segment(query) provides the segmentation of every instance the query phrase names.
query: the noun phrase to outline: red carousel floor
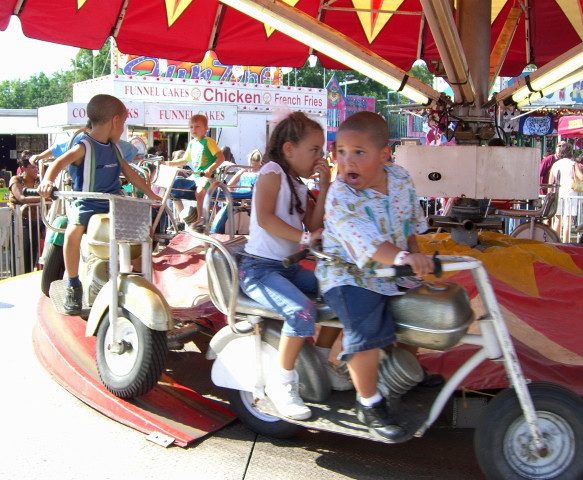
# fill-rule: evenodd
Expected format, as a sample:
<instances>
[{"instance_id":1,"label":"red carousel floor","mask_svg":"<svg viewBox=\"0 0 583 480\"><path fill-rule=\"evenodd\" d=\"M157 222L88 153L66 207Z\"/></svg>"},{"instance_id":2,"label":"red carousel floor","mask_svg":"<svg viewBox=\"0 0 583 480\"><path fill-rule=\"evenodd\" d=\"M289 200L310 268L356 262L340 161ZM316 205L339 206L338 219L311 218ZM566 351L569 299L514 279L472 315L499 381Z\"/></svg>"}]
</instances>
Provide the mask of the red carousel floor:
<instances>
[{"instance_id":1,"label":"red carousel floor","mask_svg":"<svg viewBox=\"0 0 583 480\"><path fill-rule=\"evenodd\" d=\"M33 331L33 341L36 354L43 367L65 388L82 401L114 420L147 434L174 439L174 444L184 447L230 423L236 418L221 399L220 394L210 381L210 364L197 347L189 351L169 352L165 371L156 388L144 396L128 401L115 397L100 383L95 361L95 337L85 337L85 321L79 317L68 317L56 314L50 300L39 293L38 320ZM201 335L197 342L205 343L207 338ZM206 345L201 345L202 352L206 350Z\"/></svg>"}]
</instances>

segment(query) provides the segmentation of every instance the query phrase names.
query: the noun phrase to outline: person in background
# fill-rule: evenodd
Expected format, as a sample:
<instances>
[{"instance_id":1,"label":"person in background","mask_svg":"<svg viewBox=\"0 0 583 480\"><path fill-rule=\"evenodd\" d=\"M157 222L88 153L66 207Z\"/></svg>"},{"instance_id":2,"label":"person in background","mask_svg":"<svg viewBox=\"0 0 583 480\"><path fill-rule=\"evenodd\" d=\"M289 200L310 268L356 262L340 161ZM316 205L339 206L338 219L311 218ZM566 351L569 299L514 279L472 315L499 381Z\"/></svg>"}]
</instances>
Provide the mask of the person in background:
<instances>
[{"instance_id":1,"label":"person in background","mask_svg":"<svg viewBox=\"0 0 583 480\"><path fill-rule=\"evenodd\" d=\"M153 143L154 151L154 155L161 156L165 159L167 158L163 143L160 139L156 139Z\"/></svg>"},{"instance_id":2,"label":"person in background","mask_svg":"<svg viewBox=\"0 0 583 480\"><path fill-rule=\"evenodd\" d=\"M30 205L30 207L22 209L23 243L24 273L32 272L38 259L39 241L39 237L42 236L42 229L39 224L38 211L36 207L40 202L39 197L27 197L23 195L23 188L35 188L39 186L38 169L37 165L33 162L31 162L32 152L25 150L21 153L18 164L22 173L14 176L10 179L9 186L10 191L9 200L10 206L14 208L18 205ZM13 255L13 264L16 259Z\"/></svg>"},{"instance_id":3,"label":"person in background","mask_svg":"<svg viewBox=\"0 0 583 480\"><path fill-rule=\"evenodd\" d=\"M573 158L573 145L568 142L564 142L560 147L557 154L557 161L552 165L549 177L549 183L559 183L558 190L559 201L556 214L553 220L553 227L560 237L563 243L569 242L571 223L571 217L577 215L578 200L569 197L575 197L580 194L572 188L573 176L576 163Z\"/></svg>"},{"instance_id":4,"label":"person in background","mask_svg":"<svg viewBox=\"0 0 583 480\"><path fill-rule=\"evenodd\" d=\"M5 184L5 186L8 185L12 176L10 172L6 170L6 165L2 163L1 165L0 163L0 178L4 180Z\"/></svg>"},{"instance_id":5,"label":"person in background","mask_svg":"<svg viewBox=\"0 0 583 480\"><path fill-rule=\"evenodd\" d=\"M236 171L230 167L236 165L236 161L231 149L229 146L224 146L221 150L224 156L224 160L221 166L221 171L222 173L220 177L224 183L229 184L233 176L233 172Z\"/></svg>"},{"instance_id":6,"label":"person in background","mask_svg":"<svg viewBox=\"0 0 583 480\"><path fill-rule=\"evenodd\" d=\"M236 164L236 161L234 155L233 155L230 147L229 146L225 146L221 150L224 156L224 162L229 162L232 164Z\"/></svg>"},{"instance_id":7,"label":"person in background","mask_svg":"<svg viewBox=\"0 0 583 480\"><path fill-rule=\"evenodd\" d=\"M236 191L240 191L251 190L256 181L263 157L259 150L255 149L248 155L248 159L251 169L241 169L229 180L228 185L232 187L236 187Z\"/></svg>"},{"instance_id":8,"label":"person in background","mask_svg":"<svg viewBox=\"0 0 583 480\"><path fill-rule=\"evenodd\" d=\"M217 169L223 162L225 158L223 153L214 140L206 135L208 128L208 118L200 113L191 117L189 121L189 129L193 138L189 144L185 154L181 159L168 161L168 165L177 167L188 166L194 173L187 178L176 178L171 195L173 199L179 199L175 204L179 215L183 208L181 199L197 200L197 224L203 221L203 202L206 191L210 185L210 180L216 173ZM191 190L186 192L181 190Z\"/></svg>"},{"instance_id":9,"label":"person in background","mask_svg":"<svg viewBox=\"0 0 583 480\"><path fill-rule=\"evenodd\" d=\"M549 183L550 172L554 164L558 159L558 155L561 147L565 142L560 140L557 144L555 153L546 156L541 160L540 169L540 176L539 185L545 185ZM540 195L546 195L548 190L547 188L540 187Z\"/></svg>"}]
</instances>

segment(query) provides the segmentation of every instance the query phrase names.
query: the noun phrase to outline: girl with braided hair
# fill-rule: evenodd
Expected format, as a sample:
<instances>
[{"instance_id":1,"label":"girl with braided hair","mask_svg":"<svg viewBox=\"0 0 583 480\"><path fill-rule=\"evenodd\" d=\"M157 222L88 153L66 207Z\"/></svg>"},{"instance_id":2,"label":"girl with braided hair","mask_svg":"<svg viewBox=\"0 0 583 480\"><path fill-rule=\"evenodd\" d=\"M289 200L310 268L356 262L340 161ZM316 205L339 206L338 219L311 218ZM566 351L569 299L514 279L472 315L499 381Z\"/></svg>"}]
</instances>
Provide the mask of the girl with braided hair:
<instances>
[{"instance_id":1,"label":"girl with braided hair","mask_svg":"<svg viewBox=\"0 0 583 480\"><path fill-rule=\"evenodd\" d=\"M308 245L311 241L321 238L325 200L330 181L329 167L322 155L324 133L321 125L300 112L294 112L279 122L270 137L255 186L252 202L249 239L239 267L240 284L242 289L249 297L285 317L279 347L279 365L268 375L265 392L281 415L293 419L305 419L311 417L311 411L303 402L298 393L298 375L294 368L295 362L305 339L314 335L316 314L315 304L305 293L317 293L317 282L313 272L298 264L286 268L282 264L283 259L299 251L301 245ZM316 201L308 198L308 189L301 179L306 179L315 174L319 175L320 192Z\"/></svg>"}]
</instances>

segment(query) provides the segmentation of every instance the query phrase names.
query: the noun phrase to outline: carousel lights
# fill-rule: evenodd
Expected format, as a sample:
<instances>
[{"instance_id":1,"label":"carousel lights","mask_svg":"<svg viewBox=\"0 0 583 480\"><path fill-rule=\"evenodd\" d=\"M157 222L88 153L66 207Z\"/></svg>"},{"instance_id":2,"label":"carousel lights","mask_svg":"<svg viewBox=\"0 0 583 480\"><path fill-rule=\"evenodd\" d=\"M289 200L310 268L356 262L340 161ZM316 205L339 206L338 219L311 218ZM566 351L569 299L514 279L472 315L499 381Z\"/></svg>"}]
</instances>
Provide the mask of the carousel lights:
<instances>
[{"instance_id":1,"label":"carousel lights","mask_svg":"<svg viewBox=\"0 0 583 480\"><path fill-rule=\"evenodd\" d=\"M416 103L427 104L440 98L440 94L419 80L408 76L406 72L392 65L374 53L365 49L348 38L313 18L303 12L278 1L256 0L221 0L221 2L265 24L270 26L296 40L365 75L386 86L391 90L399 92Z\"/></svg>"},{"instance_id":2,"label":"carousel lights","mask_svg":"<svg viewBox=\"0 0 583 480\"><path fill-rule=\"evenodd\" d=\"M567 76L556 82L546 87L539 91L537 91L517 102L516 104L518 108L523 107L532 103L538 100L559 90L575 83L583 79L583 68L581 68L576 72Z\"/></svg>"},{"instance_id":3,"label":"carousel lights","mask_svg":"<svg viewBox=\"0 0 583 480\"><path fill-rule=\"evenodd\" d=\"M528 104L531 100L529 99L533 93L544 90L546 96L553 92L549 90L549 86L562 82L575 71L580 71L583 60L583 42L577 46L571 49L551 62L537 70L523 79L519 79L519 84L525 85L516 90L512 95L512 99L518 106ZM552 91L555 91L563 87L559 87Z\"/></svg>"}]
</instances>

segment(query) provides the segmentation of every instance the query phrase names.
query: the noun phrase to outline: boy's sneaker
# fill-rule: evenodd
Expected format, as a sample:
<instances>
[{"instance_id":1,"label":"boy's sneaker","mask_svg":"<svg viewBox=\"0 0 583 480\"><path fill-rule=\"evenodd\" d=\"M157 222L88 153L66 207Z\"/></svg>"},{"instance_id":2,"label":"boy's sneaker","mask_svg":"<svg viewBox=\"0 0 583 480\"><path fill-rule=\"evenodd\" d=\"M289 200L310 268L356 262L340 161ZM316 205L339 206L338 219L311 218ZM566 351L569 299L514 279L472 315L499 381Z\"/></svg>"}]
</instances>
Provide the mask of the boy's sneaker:
<instances>
[{"instance_id":1,"label":"boy's sneaker","mask_svg":"<svg viewBox=\"0 0 583 480\"><path fill-rule=\"evenodd\" d=\"M402 442L408 438L407 432L392 419L387 408L385 399L384 398L370 407L365 407L357 399L355 409L358 420L367 426L371 434L378 437L391 443L398 443Z\"/></svg>"},{"instance_id":2,"label":"boy's sneaker","mask_svg":"<svg viewBox=\"0 0 583 480\"><path fill-rule=\"evenodd\" d=\"M189 225L193 223L197 220L198 216L197 209L194 207L190 206L187 208L183 209L179 215L180 220L187 225Z\"/></svg>"},{"instance_id":3,"label":"boy's sneaker","mask_svg":"<svg viewBox=\"0 0 583 480\"><path fill-rule=\"evenodd\" d=\"M346 373L343 372L331 362L328 361L323 363L323 365L330 381L332 390L339 391L345 391L352 390L354 387L349 374L347 370Z\"/></svg>"},{"instance_id":4,"label":"boy's sneaker","mask_svg":"<svg viewBox=\"0 0 583 480\"><path fill-rule=\"evenodd\" d=\"M294 381L287 383L282 383L278 376L274 374L265 387L265 392L279 413L284 417L296 420L303 420L308 419L311 415L311 410L304 403L299 394L298 375L296 371Z\"/></svg>"},{"instance_id":5,"label":"boy's sneaker","mask_svg":"<svg viewBox=\"0 0 583 480\"><path fill-rule=\"evenodd\" d=\"M82 286L73 287L69 285L66 289L66 293L64 302L63 307L67 315L79 315L82 310L82 298L83 290Z\"/></svg>"}]
</instances>

